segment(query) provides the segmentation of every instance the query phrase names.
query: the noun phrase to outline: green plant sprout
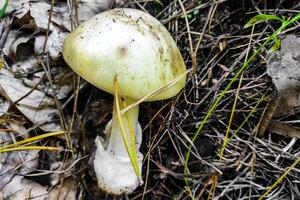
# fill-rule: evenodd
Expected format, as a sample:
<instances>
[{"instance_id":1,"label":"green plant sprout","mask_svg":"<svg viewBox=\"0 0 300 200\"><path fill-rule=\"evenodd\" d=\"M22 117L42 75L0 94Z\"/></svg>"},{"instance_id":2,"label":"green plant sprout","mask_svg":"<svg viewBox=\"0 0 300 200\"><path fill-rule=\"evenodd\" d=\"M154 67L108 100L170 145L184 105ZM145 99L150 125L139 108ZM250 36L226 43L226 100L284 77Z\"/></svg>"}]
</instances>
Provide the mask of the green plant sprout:
<instances>
[{"instance_id":1,"label":"green plant sprout","mask_svg":"<svg viewBox=\"0 0 300 200\"><path fill-rule=\"evenodd\" d=\"M0 19L2 19L4 17L5 13L6 10L9 2L9 0L5 0L5 2L3 6L0 10Z\"/></svg>"}]
</instances>

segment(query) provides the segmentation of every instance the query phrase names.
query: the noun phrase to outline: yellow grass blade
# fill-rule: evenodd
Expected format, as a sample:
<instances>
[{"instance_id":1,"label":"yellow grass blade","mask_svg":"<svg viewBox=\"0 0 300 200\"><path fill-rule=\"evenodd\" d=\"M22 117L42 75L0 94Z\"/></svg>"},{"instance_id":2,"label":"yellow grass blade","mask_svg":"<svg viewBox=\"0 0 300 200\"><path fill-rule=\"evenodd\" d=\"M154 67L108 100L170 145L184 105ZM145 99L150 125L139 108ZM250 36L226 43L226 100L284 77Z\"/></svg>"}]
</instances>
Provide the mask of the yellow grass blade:
<instances>
[{"instance_id":1,"label":"yellow grass blade","mask_svg":"<svg viewBox=\"0 0 300 200\"><path fill-rule=\"evenodd\" d=\"M137 160L136 151L135 142L136 144L134 130L133 125L127 113L125 113L129 129L130 138L131 144L131 149L134 162L135 160L137 165L138 165ZM126 107L127 106L125 101L123 101L123 107Z\"/></svg>"},{"instance_id":2,"label":"yellow grass blade","mask_svg":"<svg viewBox=\"0 0 300 200\"><path fill-rule=\"evenodd\" d=\"M123 122L121 118L121 114L119 100L117 85L117 77L115 77L114 80L115 100L117 116L119 123L123 139L126 149L132 164L134 170L137 176L137 177L141 177L141 174L138 165L136 155L136 151L133 152L133 149L130 148L128 142L126 135L126 133ZM130 133L131 141L134 141L134 145L135 144L135 140L134 133ZM133 138L132 136L133 134Z\"/></svg>"},{"instance_id":3,"label":"yellow grass blade","mask_svg":"<svg viewBox=\"0 0 300 200\"><path fill-rule=\"evenodd\" d=\"M5 145L7 146L0 147L0 151L6 149L17 146L28 143L36 141L42 139L49 137L54 136L60 135L65 133L65 131L57 131L55 132L47 133L33 137L19 141L13 144Z\"/></svg>"},{"instance_id":4,"label":"yellow grass blade","mask_svg":"<svg viewBox=\"0 0 300 200\"><path fill-rule=\"evenodd\" d=\"M26 146L24 147L18 147L8 148L0 150L0 153L10 152L13 151L17 151L32 150L45 150L49 151L60 150L65 150L60 148L55 147L45 146Z\"/></svg>"},{"instance_id":5,"label":"yellow grass blade","mask_svg":"<svg viewBox=\"0 0 300 200\"><path fill-rule=\"evenodd\" d=\"M187 75L193 69L190 69L188 70L179 76L177 77L173 80L169 82L168 83L157 90L150 93L136 102L130 105L122 110L121 109L121 114L123 114L133 107L134 107L158 94L167 89L171 87L176 84L176 83Z\"/></svg>"},{"instance_id":6,"label":"yellow grass blade","mask_svg":"<svg viewBox=\"0 0 300 200\"><path fill-rule=\"evenodd\" d=\"M290 171L296 167L296 165L300 163L300 157L298 157L296 161L280 176L278 180L276 180L276 182L271 186L270 187L266 192L264 192L262 196L259 196L261 197L257 200L261 200L263 199L278 185L286 176Z\"/></svg>"},{"instance_id":7,"label":"yellow grass blade","mask_svg":"<svg viewBox=\"0 0 300 200\"><path fill-rule=\"evenodd\" d=\"M235 112L238 98L240 90L243 77L243 73L240 78L238 88L236 93L235 96L231 112L229 121L227 127L227 129L225 135L224 141L220 150L219 149L219 154L220 160L222 159L224 151L226 147L229 142L229 134L231 130L231 127Z\"/></svg>"}]
</instances>

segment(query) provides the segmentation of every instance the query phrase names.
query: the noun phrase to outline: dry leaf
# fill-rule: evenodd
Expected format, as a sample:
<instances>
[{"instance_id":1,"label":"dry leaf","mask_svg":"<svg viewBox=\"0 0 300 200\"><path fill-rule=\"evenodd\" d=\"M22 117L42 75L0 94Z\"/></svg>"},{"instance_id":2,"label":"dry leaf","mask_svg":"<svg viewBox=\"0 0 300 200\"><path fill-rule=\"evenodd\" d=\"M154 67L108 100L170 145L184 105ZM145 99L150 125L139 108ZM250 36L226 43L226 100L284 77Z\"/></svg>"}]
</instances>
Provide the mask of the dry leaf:
<instances>
[{"instance_id":1,"label":"dry leaf","mask_svg":"<svg viewBox=\"0 0 300 200\"><path fill-rule=\"evenodd\" d=\"M59 29L54 29L48 36L46 45L44 50L45 39L46 41L46 35L41 35L35 36L26 34L15 30L11 30L8 35L6 42L3 48L3 54L13 58L18 61L24 61L31 57L31 56L36 55L36 56L41 55L43 51L48 52L51 59L55 60L59 59L61 53L63 41L67 35L67 32L64 32Z\"/></svg>"},{"instance_id":2,"label":"dry leaf","mask_svg":"<svg viewBox=\"0 0 300 200\"><path fill-rule=\"evenodd\" d=\"M11 70L13 73L15 78L22 81L23 84L31 88L35 88L49 96L56 97L59 99L65 98L71 92L72 88L72 74L70 69L62 66L51 66L48 72L51 78L51 83L46 74L40 63L40 61L33 57L29 57L26 61L18 62L12 66Z\"/></svg>"},{"instance_id":3,"label":"dry leaf","mask_svg":"<svg viewBox=\"0 0 300 200\"><path fill-rule=\"evenodd\" d=\"M0 193L2 193L3 198L9 200L22 200L29 199L42 200L46 200L46 197L48 193L47 188L48 190L48 188L37 183L33 181L27 179L22 176L15 175L10 181L2 190Z\"/></svg>"},{"instance_id":4,"label":"dry leaf","mask_svg":"<svg viewBox=\"0 0 300 200\"><path fill-rule=\"evenodd\" d=\"M33 171L34 170L38 167L38 151L11 151L13 152L1 153L0 154L0 191L6 186L14 175L18 173L19 174L26 174ZM0 142L1 146L7 145L11 143L12 143L13 139L13 137L12 139L13 133L5 132L1 131L0 134Z\"/></svg>"},{"instance_id":5,"label":"dry leaf","mask_svg":"<svg viewBox=\"0 0 300 200\"><path fill-rule=\"evenodd\" d=\"M8 56L12 56L11 49L11 47L13 43L19 36L18 34L21 33L15 30L10 30L7 37L6 42L5 40L4 45L2 50L2 54Z\"/></svg>"},{"instance_id":6,"label":"dry leaf","mask_svg":"<svg viewBox=\"0 0 300 200\"><path fill-rule=\"evenodd\" d=\"M4 45L5 45L6 40L9 33L12 20L8 17L1 19L0 22L0 53L2 53ZM3 58L1 57L0 57L1 60Z\"/></svg>"},{"instance_id":7,"label":"dry leaf","mask_svg":"<svg viewBox=\"0 0 300 200\"><path fill-rule=\"evenodd\" d=\"M62 47L63 43L64 40L67 35L67 32L65 32L57 28L55 28L50 34L47 40L46 46L45 48L45 52L49 52L50 58L54 59L54 60L58 59L62 51ZM36 37L35 38L34 53L37 55L42 54L44 49L44 45L46 37L47 36L41 35Z\"/></svg>"},{"instance_id":8,"label":"dry leaf","mask_svg":"<svg viewBox=\"0 0 300 200\"><path fill-rule=\"evenodd\" d=\"M79 23L81 23L92 17L92 16L97 14L103 11L113 7L122 5L126 2L123 0L80 0L78 3L78 13Z\"/></svg>"},{"instance_id":9,"label":"dry leaf","mask_svg":"<svg viewBox=\"0 0 300 200\"><path fill-rule=\"evenodd\" d=\"M59 184L55 186L55 188L50 191L48 196L47 199L48 200L54 200L52 199L59 200L76 200L76 190L77 184L75 180L76 179L69 177L71 178L64 179L62 185Z\"/></svg>"},{"instance_id":10,"label":"dry leaf","mask_svg":"<svg viewBox=\"0 0 300 200\"><path fill-rule=\"evenodd\" d=\"M6 97L9 101L13 102L17 102L16 106L33 124L38 125L42 125L39 127L45 131L53 131L62 129L60 125L53 119L58 116L58 111L53 107L55 104L54 99L47 96L42 92L25 86L20 80L15 78L12 73L5 69L0 70L0 88L2 95Z\"/></svg>"},{"instance_id":11,"label":"dry leaf","mask_svg":"<svg viewBox=\"0 0 300 200\"><path fill-rule=\"evenodd\" d=\"M47 30L48 26L49 16L49 11L51 7L51 1L39 0L11 0L6 12L10 13L13 12L15 17L17 17L19 21L20 27L31 29L37 31L43 31ZM81 1L76 1L76 5L72 6L78 18L79 23L80 23L88 19L94 15L99 13L112 7L124 4L127 1L121 0L79 0ZM67 1L62 1L57 0L54 5L52 13L50 31L53 31L53 26L62 27L68 30L71 31L70 14L71 12L68 5Z\"/></svg>"},{"instance_id":12,"label":"dry leaf","mask_svg":"<svg viewBox=\"0 0 300 200\"><path fill-rule=\"evenodd\" d=\"M3 116L1 115L6 114L10 105L9 101L8 101L4 98L0 96L0 116Z\"/></svg>"},{"instance_id":13,"label":"dry leaf","mask_svg":"<svg viewBox=\"0 0 300 200\"><path fill-rule=\"evenodd\" d=\"M46 3L46 1L32 0L11 0L7 9L7 12L10 13L12 12L17 19L19 20L14 23L17 23L20 27L37 31L42 30L46 30L48 26L48 22L49 18L48 9L49 11L51 7L51 3Z\"/></svg>"},{"instance_id":14,"label":"dry leaf","mask_svg":"<svg viewBox=\"0 0 300 200\"><path fill-rule=\"evenodd\" d=\"M32 150L30 151L13 151L5 153L0 153L0 197L10 200L15 200L26 199L26 196L33 197L38 197L34 199L44 200L47 193L48 193L47 188L40 185L23 177L25 175L36 170L39 164L39 155L37 150ZM0 142L1 146L7 145L13 142L14 133L10 132L6 132L0 131ZM14 129L26 129L20 126L20 127ZM17 126L16 124L13 125Z\"/></svg>"}]
</instances>

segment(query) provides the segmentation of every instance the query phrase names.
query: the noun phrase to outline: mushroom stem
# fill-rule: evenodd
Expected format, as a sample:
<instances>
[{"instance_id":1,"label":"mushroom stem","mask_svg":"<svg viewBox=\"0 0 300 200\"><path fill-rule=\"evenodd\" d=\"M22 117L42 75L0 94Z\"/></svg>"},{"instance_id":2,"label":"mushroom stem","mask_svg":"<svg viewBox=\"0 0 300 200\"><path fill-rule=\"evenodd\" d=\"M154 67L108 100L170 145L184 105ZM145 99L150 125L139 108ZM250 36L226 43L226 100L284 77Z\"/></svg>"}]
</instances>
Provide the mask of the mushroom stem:
<instances>
[{"instance_id":1,"label":"mushroom stem","mask_svg":"<svg viewBox=\"0 0 300 200\"><path fill-rule=\"evenodd\" d=\"M116 104L114 104L112 120L108 123L105 129L106 141L99 137L97 137L95 141L97 148L94 161L94 165L99 187L106 191L106 192L115 194L130 193L142 183L141 177L138 177L134 169L125 145L121 130L120 122L118 116ZM142 133L141 127L138 121L138 105L120 116L122 121L123 127L125 130L125 136L132 151L132 146L135 146L136 159L139 171L141 171L143 155L138 151L141 143ZM133 100L123 98L120 107L122 109L133 102ZM133 129L134 135L134 141L130 135L130 128Z\"/></svg>"},{"instance_id":2,"label":"mushroom stem","mask_svg":"<svg viewBox=\"0 0 300 200\"><path fill-rule=\"evenodd\" d=\"M139 125L138 118L139 111L139 107L138 105L130 109L124 114L120 116L125 130L125 136L127 140L130 147L133 147L132 142L135 142L135 147L138 152L141 142L141 132L136 130ZM112 152L117 156L127 158L129 157L124 143L124 139L121 132L120 122L119 121L116 108L116 103L114 103L113 111L113 115L110 134L109 139L107 150ZM127 98L122 98L122 102L120 102L120 109L122 109L131 104L135 102L131 99ZM135 136L133 141L130 135L130 126L132 127L132 131L134 131Z\"/></svg>"}]
</instances>

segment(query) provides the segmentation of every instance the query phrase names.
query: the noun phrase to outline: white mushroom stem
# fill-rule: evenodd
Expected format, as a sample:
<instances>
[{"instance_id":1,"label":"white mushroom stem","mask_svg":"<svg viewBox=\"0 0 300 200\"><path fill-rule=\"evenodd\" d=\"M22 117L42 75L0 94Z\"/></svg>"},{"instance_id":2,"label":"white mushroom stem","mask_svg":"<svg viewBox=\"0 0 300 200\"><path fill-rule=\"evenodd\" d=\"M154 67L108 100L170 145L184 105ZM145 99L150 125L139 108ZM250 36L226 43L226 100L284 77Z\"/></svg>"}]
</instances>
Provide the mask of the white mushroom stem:
<instances>
[{"instance_id":1,"label":"white mushroom stem","mask_svg":"<svg viewBox=\"0 0 300 200\"><path fill-rule=\"evenodd\" d=\"M130 193L138 187L141 183L141 179L136 174L132 165L132 163L125 147L120 125L118 118L116 109L116 105L114 105L113 114L113 118L107 125L105 129L106 141L101 138L97 137L95 141L97 146L97 149L95 155L94 166L98 181L98 184L100 188L109 193L118 194L126 193ZM139 151L140 146L142 137L141 136L142 132L141 127L138 121L138 106L134 107L121 116L125 131L127 140L132 149L129 125L128 120L132 124L135 135L135 144L138 168L141 171L143 155ZM125 99L126 105L130 105L133 101L129 99ZM120 106L121 110L123 107L121 104Z\"/></svg>"},{"instance_id":2,"label":"white mushroom stem","mask_svg":"<svg viewBox=\"0 0 300 200\"><path fill-rule=\"evenodd\" d=\"M108 145L107 150L112 152L117 156L129 158L128 153L125 146L124 139L122 135L120 124L117 114L116 106L114 103L113 111L113 115L109 141ZM130 136L130 130L129 123L130 123L134 132L135 127L139 125L138 119L139 111L139 106L137 105L129 110L121 116L121 120L122 120L125 131L125 135L128 142L130 148L132 148L132 143L130 142L133 142ZM141 142L141 132L137 133L133 133L135 134L135 148L138 150L140 146ZM130 99L126 98L127 99L123 98L123 100L127 106L133 103L134 103L134 101ZM120 109L123 109L124 107L120 101Z\"/></svg>"}]
</instances>

